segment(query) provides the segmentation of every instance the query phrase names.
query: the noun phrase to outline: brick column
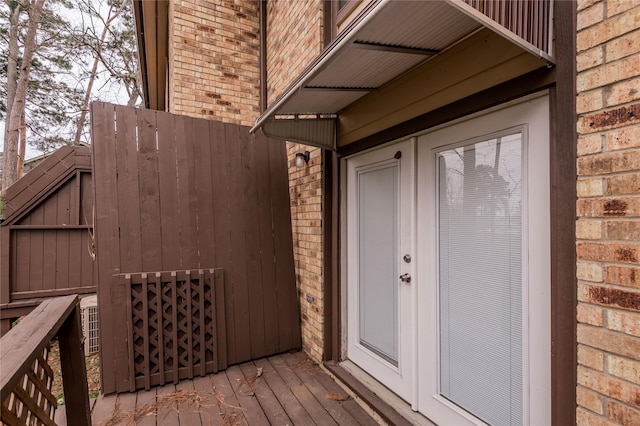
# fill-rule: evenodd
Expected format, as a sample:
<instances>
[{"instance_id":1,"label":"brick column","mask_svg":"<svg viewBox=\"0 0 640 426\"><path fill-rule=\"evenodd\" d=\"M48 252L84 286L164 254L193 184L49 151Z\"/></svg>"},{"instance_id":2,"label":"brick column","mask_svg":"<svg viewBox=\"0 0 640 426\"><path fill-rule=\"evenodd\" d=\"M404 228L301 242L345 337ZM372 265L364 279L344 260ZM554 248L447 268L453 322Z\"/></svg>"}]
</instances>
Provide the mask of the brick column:
<instances>
[{"instance_id":1,"label":"brick column","mask_svg":"<svg viewBox=\"0 0 640 426\"><path fill-rule=\"evenodd\" d=\"M323 353L324 314L323 239L323 225L322 221L323 211L323 196L322 185L323 173L322 154L320 149L293 143L287 143L287 149L289 161L289 178L295 269L300 300L303 348L315 361L321 361ZM294 166L295 154L306 150L310 150L310 160L304 167L298 168Z\"/></svg>"},{"instance_id":2,"label":"brick column","mask_svg":"<svg viewBox=\"0 0 640 426\"><path fill-rule=\"evenodd\" d=\"M578 0L577 66L578 157L577 168L577 216L578 346L577 424L588 425L640 424L640 117L640 2L627 0L613 1Z\"/></svg>"},{"instance_id":3,"label":"brick column","mask_svg":"<svg viewBox=\"0 0 640 426\"><path fill-rule=\"evenodd\" d=\"M289 166L289 180L295 267L301 311L303 349L315 360L321 362L323 354L324 317L323 309L324 301L322 205L323 201L322 180L323 168L321 150L294 143L287 143ZM267 81L268 103L272 103L323 49L323 7L322 0L297 0L293 1L267 1ZM310 160L308 164L299 169L294 166L295 153L310 150Z\"/></svg>"}]
</instances>

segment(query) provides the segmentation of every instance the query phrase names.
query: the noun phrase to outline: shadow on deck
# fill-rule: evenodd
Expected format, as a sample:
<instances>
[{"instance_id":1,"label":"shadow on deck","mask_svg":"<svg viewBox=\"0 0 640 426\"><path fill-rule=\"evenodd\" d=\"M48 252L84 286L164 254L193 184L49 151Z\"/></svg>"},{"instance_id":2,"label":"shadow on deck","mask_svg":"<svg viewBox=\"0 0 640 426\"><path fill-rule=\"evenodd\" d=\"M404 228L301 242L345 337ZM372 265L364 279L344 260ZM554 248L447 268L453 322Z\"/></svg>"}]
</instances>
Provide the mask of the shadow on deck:
<instances>
[{"instance_id":1,"label":"shadow on deck","mask_svg":"<svg viewBox=\"0 0 640 426\"><path fill-rule=\"evenodd\" d=\"M230 367L225 371L216 374L183 381L176 385L170 384L147 391L99 396L92 405L92 423L96 426L131 425L311 425L378 425L376 421L329 376L301 352L274 356ZM64 410L58 410L59 414L64 415Z\"/></svg>"}]
</instances>

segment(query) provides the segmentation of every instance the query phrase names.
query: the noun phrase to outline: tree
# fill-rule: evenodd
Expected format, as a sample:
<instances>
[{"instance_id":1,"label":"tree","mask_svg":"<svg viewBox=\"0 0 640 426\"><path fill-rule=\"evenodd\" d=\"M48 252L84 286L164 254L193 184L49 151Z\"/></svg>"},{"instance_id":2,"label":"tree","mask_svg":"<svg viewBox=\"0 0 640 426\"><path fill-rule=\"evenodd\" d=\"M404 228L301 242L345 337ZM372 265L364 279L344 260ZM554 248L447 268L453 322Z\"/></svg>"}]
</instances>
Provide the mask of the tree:
<instances>
[{"instance_id":1,"label":"tree","mask_svg":"<svg viewBox=\"0 0 640 426\"><path fill-rule=\"evenodd\" d=\"M0 77L6 77L7 85L0 85L0 119L5 119L5 128L2 189L6 188L21 174L21 161L24 157L26 143L46 153L61 145L88 141L86 115L90 101L103 98L110 93L119 93L118 98L110 97L105 100L116 101L126 97L128 105L137 105L142 98L141 83L137 65L136 40L131 0L1 0L0 5Z\"/></svg>"},{"instance_id":2,"label":"tree","mask_svg":"<svg viewBox=\"0 0 640 426\"><path fill-rule=\"evenodd\" d=\"M38 45L34 57L27 99L27 112L26 123L29 133L29 144L46 153L71 140L74 128L74 116L80 108L84 91L76 76L77 65L86 55L86 48L78 42L75 34L79 31L78 24L73 21L73 8L76 4L67 0L47 0L47 4L43 10L43 18L39 26Z\"/></svg>"},{"instance_id":3,"label":"tree","mask_svg":"<svg viewBox=\"0 0 640 426\"><path fill-rule=\"evenodd\" d=\"M77 123L74 144L80 144L82 135L86 132L85 123L90 101L97 96L93 91L95 80L99 79L101 75L106 75L106 79L101 87L116 85L116 92L123 88L127 94L127 106L136 106L142 99L141 78L137 64L137 49L131 0L83 0L78 3L78 8L82 14L85 29L81 40L91 51L93 62L91 70L86 77L87 81L85 95L80 114Z\"/></svg>"},{"instance_id":4,"label":"tree","mask_svg":"<svg viewBox=\"0 0 640 426\"><path fill-rule=\"evenodd\" d=\"M4 0L0 5L0 19L0 31L0 58L6 58L5 62L0 62L0 74L7 79L6 90L0 92L6 102L0 103L0 116L5 122L2 189L5 189L20 176L28 138L31 145L44 149L58 145L65 140L63 130L70 122L68 111L79 108L82 91L72 86L73 53L79 48L73 39L67 36L73 28L64 17L72 3L67 0Z\"/></svg>"},{"instance_id":5,"label":"tree","mask_svg":"<svg viewBox=\"0 0 640 426\"><path fill-rule=\"evenodd\" d=\"M5 128L5 137L3 163L3 174L2 191L17 179L18 167L18 151L21 125L25 110L26 97L32 58L36 48L36 34L42 15L42 9L46 0L36 0L32 2L9 2L10 12L9 35L15 38L9 40L9 56L8 63L14 65L15 69L7 70L7 75L12 77L12 81L7 83L7 118ZM22 61L18 70L18 41L17 41L19 18L22 11L28 12L29 18L26 36L24 41Z\"/></svg>"}]
</instances>

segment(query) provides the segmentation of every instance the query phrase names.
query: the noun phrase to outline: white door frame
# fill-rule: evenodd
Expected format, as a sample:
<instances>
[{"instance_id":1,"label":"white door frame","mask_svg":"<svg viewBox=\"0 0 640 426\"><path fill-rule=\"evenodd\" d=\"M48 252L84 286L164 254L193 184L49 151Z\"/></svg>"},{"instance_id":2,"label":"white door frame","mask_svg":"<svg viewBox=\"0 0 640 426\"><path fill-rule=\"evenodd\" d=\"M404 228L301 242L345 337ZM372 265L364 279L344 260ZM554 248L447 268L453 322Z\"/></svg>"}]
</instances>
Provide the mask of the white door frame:
<instances>
[{"instance_id":1,"label":"white door frame","mask_svg":"<svg viewBox=\"0 0 640 426\"><path fill-rule=\"evenodd\" d=\"M420 135L418 143L418 187L427 189L427 196L418 197L418 210L422 219L426 211L430 220L418 222L418 275L422 284L418 289L418 334L427 338L418 339L418 351L423 362L418 365L418 378L419 384L418 409L437 423L480 425L484 423L460 409L454 404L439 395L439 372L437 262L436 205L435 201L436 181L435 152L443 146L498 133L508 128L521 128L527 134L523 147L527 161L523 165L523 173L527 181L523 193L524 211L523 268L528 285L523 294L523 305L525 309L523 320L524 358L523 363L525 367L523 396L525 401L524 419L527 425L550 424L551 361L550 334L550 232L549 117L548 96L542 96ZM451 417L451 411L460 415Z\"/></svg>"},{"instance_id":2,"label":"white door frame","mask_svg":"<svg viewBox=\"0 0 640 426\"><path fill-rule=\"evenodd\" d=\"M415 329L416 283L413 277L416 271L415 254L415 138L410 138L342 160L343 170L343 192L344 201L342 212L343 228L343 274L347 309L343 318L347 319L346 336L347 357L364 369L382 383L411 404L415 404ZM398 275L408 274L412 277L411 282L402 282L398 276L396 282L399 292L399 344L398 365L394 366L359 343L357 314L359 305L358 294L356 286L359 281L358 260L358 231L353 225L357 223L357 194L349 194L356 186L357 173L361 170L374 170L378 167L393 164L399 165L399 215L397 268ZM411 261L406 262L401 259L405 254L411 256ZM397 152L401 152L401 158L393 159Z\"/></svg>"},{"instance_id":3,"label":"white door frame","mask_svg":"<svg viewBox=\"0 0 640 426\"><path fill-rule=\"evenodd\" d=\"M525 363L528 367L529 382L524 393L525 400L530 401L524 415L530 425L551 423L551 360L550 335L551 325L550 302L550 220L549 105L548 94L544 92L513 101L436 127L425 132L400 140L412 140L414 156L412 167L416 182L412 190L415 195L411 223L417 234L422 238L435 230L434 224L416 220L419 213L429 209L427 197L418 197L417 188L425 180L426 166L417 167L418 162L424 162L425 151L416 140L423 136L433 135L459 125L472 124L476 126L473 137L489 134L533 120L537 124L528 127L530 140L540 137L546 149L527 152L529 168L526 164L524 170L530 181L538 184L529 186L527 194L528 204L537 203L539 214L525 215L529 252L536 253L535 259L525 257L525 266L529 272L542 271L539 277L529 278L529 283L538 282L542 285L529 285L527 297L527 307L536 304L543 307L535 313L535 318L528 316L523 319L528 347L539 349L529 357L527 350ZM428 282L429 276L438 267L432 249L420 243L414 238L411 252L414 259L411 265L412 285L411 323L415 325L411 331L415 343L412 356L411 367L415 378L410 396L404 398L415 412L419 410L427 417L437 422L437 416L425 411L425 401L437 394L437 383L430 382L427 376L437 377L439 351L433 339L418 339L428 325L434 324L437 319L437 292ZM347 286L349 274L351 270L347 256L348 237L347 224L347 208L349 196L347 189L347 160L363 154L359 153L340 160L340 210L341 284L340 288L341 306L341 360L349 358L349 341L347 320L350 307ZM502 118L515 117L514 124L497 128L486 120L493 114ZM468 424L480 425L484 423L464 412L461 417ZM363 153L387 148L399 142L395 141ZM534 321L537 327L532 331L529 327ZM446 400L444 405L456 406ZM535 232L543 228L548 232Z\"/></svg>"}]
</instances>

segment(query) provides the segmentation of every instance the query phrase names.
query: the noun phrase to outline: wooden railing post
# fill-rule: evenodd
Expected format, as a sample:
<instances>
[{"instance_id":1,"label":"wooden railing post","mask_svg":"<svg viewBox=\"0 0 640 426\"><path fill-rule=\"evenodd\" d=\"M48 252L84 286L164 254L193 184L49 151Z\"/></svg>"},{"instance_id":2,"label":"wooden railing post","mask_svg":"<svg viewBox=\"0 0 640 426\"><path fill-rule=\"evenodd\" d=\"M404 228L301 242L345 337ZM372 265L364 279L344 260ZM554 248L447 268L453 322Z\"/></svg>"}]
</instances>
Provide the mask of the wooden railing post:
<instances>
[{"instance_id":1,"label":"wooden railing post","mask_svg":"<svg viewBox=\"0 0 640 426\"><path fill-rule=\"evenodd\" d=\"M58 335L65 398L66 402L67 425L87 426L91 425L86 370L82 340L80 310L77 294L45 300L16 326L0 339L0 362L2 366L0 377L0 395L1 423L11 426L22 426L26 424L54 425L55 412L57 401L51 390L54 372L48 362L49 345L52 338Z\"/></svg>"},{"instance_id":2,"label":"wooden railing post","mask_svg":"<svg viewBox=\"0 0 640 426\"><path fill-rule=\"evenodd\" d=\"M86 367L82 339L81 316L79 304L76 304L74 309L65 321L58 334L63 384L64 390L67 422L70 425L91 426Z\"/></svg>"}]
</instances>

